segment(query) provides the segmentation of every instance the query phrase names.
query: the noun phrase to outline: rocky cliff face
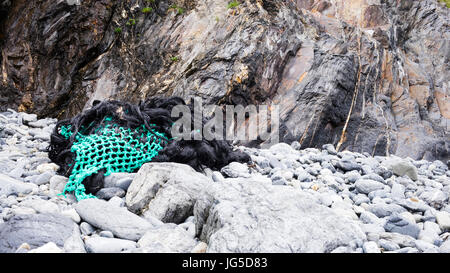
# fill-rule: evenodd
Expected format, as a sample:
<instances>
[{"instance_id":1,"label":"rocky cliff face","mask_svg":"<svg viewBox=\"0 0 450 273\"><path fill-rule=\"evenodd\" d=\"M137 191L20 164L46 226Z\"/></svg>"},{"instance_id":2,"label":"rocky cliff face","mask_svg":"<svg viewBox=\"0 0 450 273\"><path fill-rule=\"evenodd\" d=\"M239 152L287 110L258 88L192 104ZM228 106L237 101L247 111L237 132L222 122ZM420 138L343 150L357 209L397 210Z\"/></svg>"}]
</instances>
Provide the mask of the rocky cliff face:
<instances>
[{"instance_id":1,"label":"rocky cliff face","mask_svg":"<svg viewBox=\"0 0 450 273\"><path fill-rule=\"evenodd\" d=\"M338 149L378 155L394 154L415 159L448 159L450 106L449 91L449 9L435 0L412 1L390 0L300 0L280 1L270 0L244 1L232 8L227 0L129 1L99 0L33 1L1 1L0 37L1 41L0 91L1 111L9 107L39 115L62 118L72 116L91 104L92 100L108 98L123 99L134 102L155 95L178 95L187 99L193 96L201 96L206 104L278 104L281 110L280 141L297 141L304 147L320 147L326 143L333 143Z\"/></svg>"}]
</instances>

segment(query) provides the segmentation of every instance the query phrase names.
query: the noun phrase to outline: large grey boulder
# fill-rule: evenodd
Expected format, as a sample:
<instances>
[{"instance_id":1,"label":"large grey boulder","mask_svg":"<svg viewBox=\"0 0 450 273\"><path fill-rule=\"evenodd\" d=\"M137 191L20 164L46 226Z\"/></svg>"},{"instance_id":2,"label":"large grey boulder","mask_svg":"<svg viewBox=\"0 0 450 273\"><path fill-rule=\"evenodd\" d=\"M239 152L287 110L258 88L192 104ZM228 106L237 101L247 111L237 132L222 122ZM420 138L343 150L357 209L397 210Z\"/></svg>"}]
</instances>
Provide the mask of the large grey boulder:
<instances>
[{"instance_id":1,"label":"large grey boulder","mask_svg":"<svg viewBox=\"0 0 450 273\"><path fill-rule=\"evenodd\" d=\"M147 163L141 167L128 189L126 196L126 204L129 210L138 214L143 213L155 217L164 222L181 223L193 213L193 208L196 201L202 194L202 193L207 186L213 183L211 179L204 175L195 171L193 168L187 165L175 163Z\"/></svg>"},{"instance_id":2,"label":"large grey boulder","mask_svg":"<svg viewBox=\"0 0 450 273\"><path fill-rule=\"evenodd\" d=\"M82 200L75 205L75 209L82 219L92 225L103 230L110 230L116 237L129 240L137 241L144 235L147 230L154 228L152 224L144 219L132 213L125 208L118 207L108 202L103 200L90 198Z\"/></svg>"},{"instance_id":3,"label":"large grey boulder","mask_svg":"<svg viewBox=\"0 0 450 273\"><path fill-rule=\"evenodd\" d=\"M330 252L337 247L349 245L353 241L361 242L367 238L355 221L338 215L331 209L321 205L319 200L309 193L295 190L289 187L273 186L269 181L252 178L248 179L236 178L214 183L207 191L202 199L197 202L194 211L197 235L208 244L207 252Z\"/></svg>"},{"instance_id":4,"label":"large grey boulder","mask_svg":"<svg viewBox=\"0 0 450 273\"><path fill-rule=\"evenodd\" d=\"M60 214L41 213L37 214L17 215L13 217L6 222L0 225L0 253L8 253L15 252L21 244L26 243L33 249L41 246L49 242L53 242L59 247L64 247L65 242L70 238L73 240L74 232L78 228L74 222L69 218Z\"/></svg>"}]
</instances>

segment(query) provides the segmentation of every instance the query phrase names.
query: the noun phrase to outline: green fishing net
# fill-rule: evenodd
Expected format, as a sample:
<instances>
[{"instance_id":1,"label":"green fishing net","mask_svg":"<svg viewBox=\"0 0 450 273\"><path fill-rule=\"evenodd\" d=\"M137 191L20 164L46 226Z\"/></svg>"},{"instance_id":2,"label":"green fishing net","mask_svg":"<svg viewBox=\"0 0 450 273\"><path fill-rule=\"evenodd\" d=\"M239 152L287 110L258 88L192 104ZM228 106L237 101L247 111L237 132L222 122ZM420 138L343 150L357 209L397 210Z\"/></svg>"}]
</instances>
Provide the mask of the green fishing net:
<instances>
[{"instance_id":1,"label":"green fishing net","mask_svg":"<svg viewBox=\"0 0 450 273\"><path fill-rule=\"evenodd\" d=\"M168 140L163 134L151 129L149 130L143 125L133 130L129 128L125 128L113 123L106 123L97 128L93 133L85 135L81 129L76 136L70 151L76 155L74 166L68 181L62 193L65 197L66 192L73 192L78 201L88 198L96 198L91 194L86 194L84 185L81 183L85 178L98 172L105 169L105 177L115 172L132 172L147 162L151 161L165 145ZM59 133L68 139L73 133L70 125L60 127ZM105 121L112 121L109 116Z\"/></svg>"}]
</instances>

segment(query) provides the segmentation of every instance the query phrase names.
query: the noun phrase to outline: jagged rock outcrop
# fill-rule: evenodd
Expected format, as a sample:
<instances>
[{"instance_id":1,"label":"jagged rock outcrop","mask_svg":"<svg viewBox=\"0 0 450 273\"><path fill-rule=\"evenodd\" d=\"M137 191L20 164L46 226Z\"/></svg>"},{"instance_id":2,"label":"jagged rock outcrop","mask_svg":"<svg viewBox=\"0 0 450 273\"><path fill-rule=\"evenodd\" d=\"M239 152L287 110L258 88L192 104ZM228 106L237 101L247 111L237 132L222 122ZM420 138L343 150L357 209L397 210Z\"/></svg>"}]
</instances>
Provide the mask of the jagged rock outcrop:
<instances>
[{"instance_id":1,"label":"jagged rock outcrop","mask_svg":"<svg viewBox=\"0 0 450 273\"><path fill-rule=\"evenodd\" d=\"M241 1L237 7L227 8L227 0L129 1L48 0L44 1L3 1L0 6L0 14L8 14L0 22L1 51L0 108L12 107L24 111L60 118L74 115L96 99L111 98L135 101L156 95L178 95L188 99L193 96L203 97L205 103L223 104L280 104L280 141L297 141L304 147L319 147L330 142L340 150L349 150L377 155L395 154L404 157L447 160L450 142L448 126L450 117L449 82L449 9L437 1L358 0L349 2L343 0Z\"/></svg>"}]
</instances>

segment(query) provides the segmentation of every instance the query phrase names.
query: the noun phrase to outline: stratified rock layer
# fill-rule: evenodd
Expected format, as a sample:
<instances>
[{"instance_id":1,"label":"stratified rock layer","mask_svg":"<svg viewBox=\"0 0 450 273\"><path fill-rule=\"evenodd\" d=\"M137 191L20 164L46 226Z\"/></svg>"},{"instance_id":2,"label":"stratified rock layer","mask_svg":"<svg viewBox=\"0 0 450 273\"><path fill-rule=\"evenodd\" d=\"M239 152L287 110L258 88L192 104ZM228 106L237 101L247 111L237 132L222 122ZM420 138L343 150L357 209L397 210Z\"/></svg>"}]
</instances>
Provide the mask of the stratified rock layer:
<instances>
[{"instance_id":1,"label":"stratified rock layer","mask_svg":"<svg viewBox=\"0 0 450 273\"><path fill-rule=\"evenodd\" d=\"M177 95L188 99L194 96L202 97L207 104L280 105L280 140L287 142L298 141L302 147L319 147L329 142L341 151L345 149L377 155L394 154L415 159L447 159L449 147L448 123L450 118L449 89L449 9L435 0L412 1L380 0L335 1L319 0L276 1L272 0L241 1L237 7L227 8L227 0L142 1L47 1L5 1L0 6L0 26L1 48L0 99L2 108L11 107L45 116L66 117L76 114L97 99L111 98L135 101L156 95ZM151 6L151 12L142 12L145 6Z\"/></svg>"}]
</instances>

